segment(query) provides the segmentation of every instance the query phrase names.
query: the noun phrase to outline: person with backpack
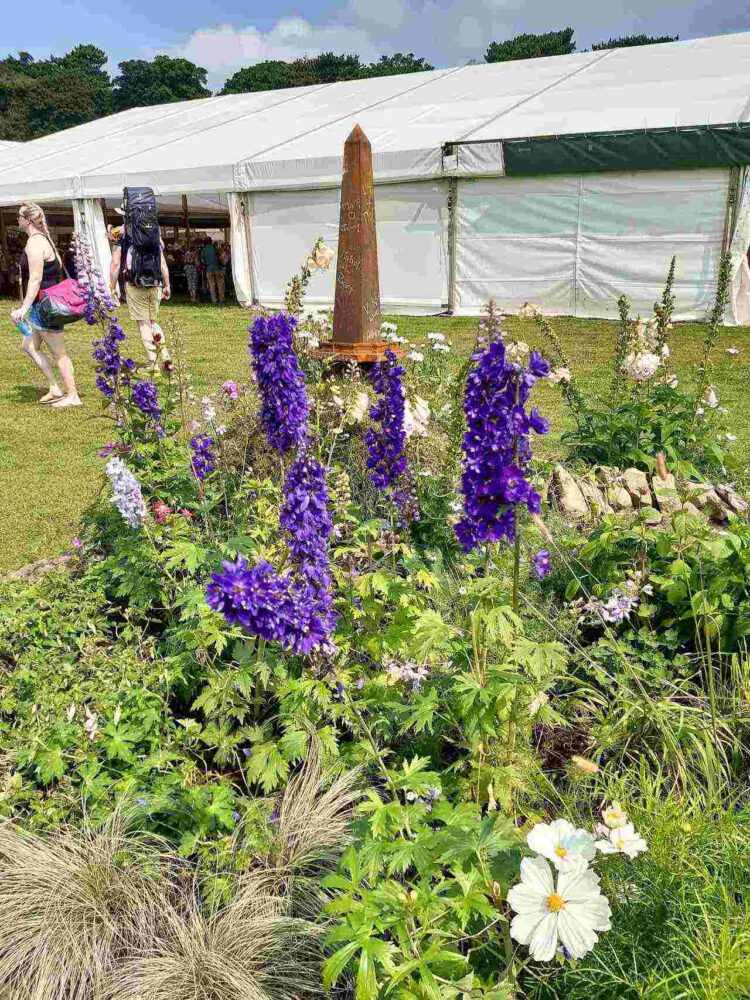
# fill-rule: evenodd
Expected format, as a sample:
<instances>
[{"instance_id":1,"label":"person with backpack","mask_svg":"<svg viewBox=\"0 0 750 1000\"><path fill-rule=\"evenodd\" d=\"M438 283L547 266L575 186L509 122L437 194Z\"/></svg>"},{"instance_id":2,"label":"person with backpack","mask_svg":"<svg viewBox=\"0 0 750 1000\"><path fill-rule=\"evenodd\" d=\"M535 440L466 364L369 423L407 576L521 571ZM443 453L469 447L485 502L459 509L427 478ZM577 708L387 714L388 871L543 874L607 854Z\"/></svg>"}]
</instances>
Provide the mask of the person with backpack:
<instances>
[{"instance_id":1,"label":"person with backpack","mask_svg":"<svg viewBox=\"0 0 750 1000\"><path fill-rule=\"evenodd\" d=\"M171 294L169 271L160 234L155 195L151 188L125 188L123 200L117 212L125 217L119 238L113 245L110 280L113 295L118 298L118 286L121 270L124 274L128 313L137 326L150 364L156 364L158 353L165 355L165 340L163 332L156 320L162 299L169 299Z\"/></svg>"},{"instance_id":2,"label":"person with backpack","mask_svg":"<svg viewBox=\"0 0 750 1000\"><path fill-rule=\"evenodd\" d=\"M22 333L22 348L47 379L49 390L38 401L59 409L82 405L75 383L73 365L68 353L62 329L47 326L41 306L41 292L60 285L60 272L65 270L59 254L51 238L43 209L37 203L27 202L20 206L18 214L18 226L28 236L21 267L26 289L21 306L11 311L10 317ZM51 364L41 346L47 346L58 368L64 391L59 386Z\"/></svg>"}]
</instances>

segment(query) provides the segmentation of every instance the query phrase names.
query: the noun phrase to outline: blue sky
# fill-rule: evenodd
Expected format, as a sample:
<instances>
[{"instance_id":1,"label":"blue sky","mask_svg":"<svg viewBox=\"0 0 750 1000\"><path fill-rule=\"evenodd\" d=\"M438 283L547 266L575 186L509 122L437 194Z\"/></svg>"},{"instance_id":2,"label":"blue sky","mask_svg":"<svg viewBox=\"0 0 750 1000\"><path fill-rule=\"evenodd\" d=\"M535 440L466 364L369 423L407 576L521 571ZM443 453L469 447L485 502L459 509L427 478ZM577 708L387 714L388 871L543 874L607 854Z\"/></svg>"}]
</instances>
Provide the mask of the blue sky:
<instances>
[{"instance_id":1,"label":"blue sky","mask_svg":"<svg viewBox=\"0 0 750 1000\"><path fill-rule=\"evenodd\" d=\"M305 0L279 0L274 4L225 0L123 0L104 4L90 0L35 0L31 7L15 1L3 12L0 56L25 49L37 58L65 52L78 42L96 43L110 54L110 70L122 59L148 57L160 52L189 57L209 71L209 83L216 88L236 68L266 58L290 58L329 50L355 52L368 61L395 51L413 51L438 66L456 65L481 58L489 42L527 31L542 31L573 25L579 49L610 37L629 33L666 34L687 38L750 29L750 6L746 0L704 0L700 2L637 0L569 0L565 6L551 0Z\"/></svg>"}]
</instances>

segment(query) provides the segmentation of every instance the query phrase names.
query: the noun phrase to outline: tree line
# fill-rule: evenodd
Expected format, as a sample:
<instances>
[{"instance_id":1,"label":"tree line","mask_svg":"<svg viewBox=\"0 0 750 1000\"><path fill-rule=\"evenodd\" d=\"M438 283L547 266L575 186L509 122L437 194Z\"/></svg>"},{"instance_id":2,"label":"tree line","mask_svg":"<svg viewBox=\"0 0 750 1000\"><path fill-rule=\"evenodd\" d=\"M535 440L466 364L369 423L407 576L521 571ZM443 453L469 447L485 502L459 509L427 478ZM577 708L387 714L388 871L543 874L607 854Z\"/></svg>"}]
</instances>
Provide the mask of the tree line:
<instances>
[{"instance_id":1,"label":"tree line","mask_svg":"<svg viewBox=\"0 0 750 1000\"><path fill-rule=\"evenodd\" d=\"M0 140L26 141L134 107L155 105L211 96L205 70L188 60L159 54L153 60L129 59L120 63L118 74L110 78L105 68L108 60L105 51L93 45L83 43L62 56L37 61L26 51L0 60ZM431 70L435 67L412 53L395 53L368 64L360 61L359 55L329 53L289 61L267 60L240 69L227 79L219 95L264 91ZM490 44L483 59L489 63L567 54L575 51L574 29L568 28L540 34L525 34ZM677 36L650 37L645 35L633 35L595 43L592 50L652 44L677 40Z\"/></svg>"}]
</instances>

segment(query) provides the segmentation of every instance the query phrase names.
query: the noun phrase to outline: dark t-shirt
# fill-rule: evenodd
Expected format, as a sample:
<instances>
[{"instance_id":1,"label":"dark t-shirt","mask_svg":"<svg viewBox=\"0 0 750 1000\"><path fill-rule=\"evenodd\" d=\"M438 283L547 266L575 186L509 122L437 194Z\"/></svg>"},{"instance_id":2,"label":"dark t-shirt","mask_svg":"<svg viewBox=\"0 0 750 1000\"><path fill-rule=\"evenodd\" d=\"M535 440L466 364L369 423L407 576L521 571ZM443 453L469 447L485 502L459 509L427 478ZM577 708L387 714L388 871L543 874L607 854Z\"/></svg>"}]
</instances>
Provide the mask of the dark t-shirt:
<instances>
[{"instance_id":1,"label":"dark t-shirt","mask_svg":"<svg viewBox=\"0 0 750 1000\"><path fill-rule=\"evenodd\" d=\"M205 244L201 251L201 256L207 272L216 272L221 270L215 246L212 244Z\"/></svg>"}]
</instances>

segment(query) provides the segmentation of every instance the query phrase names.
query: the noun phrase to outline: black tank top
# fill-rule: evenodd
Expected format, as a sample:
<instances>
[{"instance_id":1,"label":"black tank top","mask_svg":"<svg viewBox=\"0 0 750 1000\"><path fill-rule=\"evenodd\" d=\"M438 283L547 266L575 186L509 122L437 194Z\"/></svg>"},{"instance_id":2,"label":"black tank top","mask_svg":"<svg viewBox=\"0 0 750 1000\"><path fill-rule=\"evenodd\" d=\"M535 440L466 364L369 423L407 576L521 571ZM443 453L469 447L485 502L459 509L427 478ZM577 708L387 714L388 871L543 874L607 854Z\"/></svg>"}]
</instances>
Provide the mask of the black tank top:
<instances>
[{"instance_id":1,"label":"black tank top","mask_svg":"<svg viewBox=\"0 0 750 1000\"><path fill-rule=\"evenodd\" d=\"M44 261L42 278L39 290L48 288L58 283L59 279L59 266L56 257L49 261ZM29 274L28 258L24 251L21 261L21 268L24 288L28 286ZM51 241L48 241L51 247Z\"/></svg>"}]
</instances>

